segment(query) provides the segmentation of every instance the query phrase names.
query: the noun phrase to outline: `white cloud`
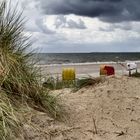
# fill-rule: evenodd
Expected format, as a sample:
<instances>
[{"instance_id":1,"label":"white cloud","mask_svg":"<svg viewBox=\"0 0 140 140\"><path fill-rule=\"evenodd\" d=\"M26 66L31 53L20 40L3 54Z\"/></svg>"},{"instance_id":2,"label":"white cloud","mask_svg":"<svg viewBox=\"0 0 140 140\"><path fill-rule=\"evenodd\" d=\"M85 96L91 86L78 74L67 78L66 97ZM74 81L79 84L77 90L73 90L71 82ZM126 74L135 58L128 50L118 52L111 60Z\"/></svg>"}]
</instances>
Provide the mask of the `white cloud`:
<instances>
[{"instance_id":1,"label":"white cloud","mask_svg":"<svg viewBox=\"0 0 140 140\"><path fill-rule=\"evenodd\" d=\"M62 52L77 51L99 51L103 51L107 49L109 51L122 51L135 50L140 51L139 43L140 37L140 22L132 22L112 23L108 23L101 21L97 18L92 18L73 15L47 15L43 14L39 8L39 0L38 1L32 0L21 0L20 2L19 0L20 10L23 6L24 8L24 14L28 20L26 24L26 33L31 34L34 41L35 42L33 46L34 48L38 48L39 51L44 51L49 52L47 51L57 52L64 51ZM10 0L13 2L13 6L15 2L15 0ZM132 47L134 46L135 48Z\"/></svg>"}]
</instances>

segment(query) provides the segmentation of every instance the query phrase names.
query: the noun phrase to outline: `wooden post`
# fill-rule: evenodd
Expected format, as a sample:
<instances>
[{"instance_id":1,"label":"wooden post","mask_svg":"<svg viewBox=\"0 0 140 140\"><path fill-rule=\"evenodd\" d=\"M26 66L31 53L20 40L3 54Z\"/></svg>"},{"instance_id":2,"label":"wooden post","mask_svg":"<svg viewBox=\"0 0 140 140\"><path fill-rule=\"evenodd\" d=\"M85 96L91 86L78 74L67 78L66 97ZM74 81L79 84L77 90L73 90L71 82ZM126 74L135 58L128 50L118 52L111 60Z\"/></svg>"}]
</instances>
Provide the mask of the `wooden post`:
<instances>
[{"instance_id":1,"label":"wooden post","mask_svg":"<svg viewBox=\"0 0 140 140\"><path fill-rule=\"evenodd\" d=\"M136 69L136 74L137 72L137 67Z\"/></svg>"},{"instance_id":2,"label":"wooden post","mask_svg":"<svg viewBox=\"0 0 140 140\"><path fill-rule=\"evenodd\" d=\"M129 77L131 77L131 70L129 68Z\"/></svg>"}]
</instances>

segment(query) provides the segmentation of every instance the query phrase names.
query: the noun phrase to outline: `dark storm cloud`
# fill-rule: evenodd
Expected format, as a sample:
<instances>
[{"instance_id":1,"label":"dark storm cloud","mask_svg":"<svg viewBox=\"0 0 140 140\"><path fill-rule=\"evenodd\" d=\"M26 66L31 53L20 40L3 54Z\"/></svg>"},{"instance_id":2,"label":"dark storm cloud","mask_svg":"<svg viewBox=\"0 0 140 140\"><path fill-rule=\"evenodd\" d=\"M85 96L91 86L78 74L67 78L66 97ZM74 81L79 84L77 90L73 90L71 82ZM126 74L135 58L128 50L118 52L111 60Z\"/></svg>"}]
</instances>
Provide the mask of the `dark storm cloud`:
<instances>
[{"instance_id":1,"label":"dark storm cloud","mask_svg":"<svg viewBox=\"0 0 140 140\"><path fill-rule=\"evenodd\" d=\"M139 21L140 19L140 0L56 0L41 0L41 7L45 13L46 14L65 14L63 15L70 14L74 14L82 16L95 17L97 17L104 21L112 22L131 21Z\"/></svg>"}]
</instances>

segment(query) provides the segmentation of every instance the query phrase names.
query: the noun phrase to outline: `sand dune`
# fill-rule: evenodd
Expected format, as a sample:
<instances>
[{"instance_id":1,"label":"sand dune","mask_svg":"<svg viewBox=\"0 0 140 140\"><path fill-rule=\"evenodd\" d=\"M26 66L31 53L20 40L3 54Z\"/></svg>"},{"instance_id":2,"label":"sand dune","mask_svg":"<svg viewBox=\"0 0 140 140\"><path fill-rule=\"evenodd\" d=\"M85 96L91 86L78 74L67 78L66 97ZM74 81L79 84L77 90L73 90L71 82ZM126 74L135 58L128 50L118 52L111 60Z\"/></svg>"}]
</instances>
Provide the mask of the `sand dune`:
<instances>
[{"instance_id":1,"label":"sand dune","mask_svg":"<svg viewBox=\"0 0 140 140\"><path fill-rule=\"evenodd\" d=\"M61 93L60 97L62 106L64 107L67 112L66 121L62 122L55 121L49 117L44 113L35 112L35 115L33 116L32 123L37 124L38 128L39 128L40 132L34 131L26 128L27 133L29 133L29 138L33 140L46 140L44 139L53 140L140 140L140 79L123 76L124 77L111 77L106 79L106 81L95 86L91 86L83 88L78 91L74 93L69 89L57 90L52 94L57 94Z\"/></svg>"}]
</instances>

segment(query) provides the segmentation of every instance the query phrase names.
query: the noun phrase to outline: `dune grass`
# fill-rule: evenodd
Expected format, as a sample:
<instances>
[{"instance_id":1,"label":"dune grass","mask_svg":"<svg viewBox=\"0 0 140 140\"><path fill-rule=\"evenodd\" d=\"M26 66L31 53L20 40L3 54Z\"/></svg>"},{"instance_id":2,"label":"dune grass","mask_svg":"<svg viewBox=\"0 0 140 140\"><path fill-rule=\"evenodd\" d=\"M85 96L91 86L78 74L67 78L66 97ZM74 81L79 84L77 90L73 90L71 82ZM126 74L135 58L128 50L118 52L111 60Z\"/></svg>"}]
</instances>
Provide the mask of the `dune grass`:
<instances>
[{"instance_id":1,"label":"dune grass","mask_svg":"<svg viewBox=\"0 0 140 140\"><path fill-rule=\"evenodd\" d=\"M96 78L88 76L90 77L88 77L78 78L74 80L68 80L62 81L64 80L57 78L59 77L53 78L55 77L48 76L47 80L43 83L43 87L44 87L50 90L56 90L66 88L72 88L74 92L79 90L80 89L84 87L95 85L103 81L104 81L102 77L98 77Z\"/></svg>"},{"instance_id":2,"label":"dune grass","mask_svg":"<svg viewBox=\"0 0 140 140\"><path fill-rule=\"evenodd\" d=\"M1 91L0 94L0 139L3 140L7 140L16 139L14 138L18 137L21 132L21 124L17 117L16 116L15 110L10 102L9 98L7 96L4 91Z\"/></svg>"},{"instance_id":3,"label":"dune grass","mask_svg":"<svg viewBox=\"0 0 140 140\"><path fill-rule=\"evenodd\" d=\"M44 87L51 90L56 90L64 88L71 88L75 87L76 80L66 80L64 81L58 77L53 77L48 75L48 76L43 84L43 88Z\"/></svg>"},{"instance_id":4,"label":"dune grass","mask_svg":"<svg viewBox=\"0 0 140 140\"><path fill-rule=\"evenodd\" d=\"M22 18L22 12L18 12L16 9L12 7L12 9L7 9L7 2L4 0L0 3L0 139L3 140L11 139L14 140L14 136L19 135L20 125L19 121L16 117L15 118L17 109L14 109L14 106L11 99L9 99L9 97L15 99L17 98L14 97L18 97L17 99L21 99L25 101L30 105L30 101L34 102L34 105L39 107L37 108L43 108L42 110L46 111L50 113L54 116L57 116L57 105L56 98L51 97L51 95L49 95L48 91L44 91L44 89L40 84L39 78L40 80L41 78L39 74L38 75L38 70L34 67L35 63L32 59L32 52L29 52L29 47L32 45L29 38L24 33L24 18Z\"/></svg>"},{"instance_id":5,"label":"dune grass","mask_svg":"<svg viewBox=\"0 0 140 140\"><path fill-rule=\"evenodd\" d=\"M8 94L17 95L21 97L25 97L27 100L30 99L34 100L35 103L38 104L42 105L42 96L44 92L42 86L41 88L40 83L39 79L41 79L40 75L38 74L38 70L34 67L35 63L32 59L32 52L29 52L29 48L31 45L29 38L24 35L24 20L22 17L22 13L18 12L17 11L17 10L6 9L6 3L5 1L0 4L0 19L1 17L0 24L0 82L2 90L6 92Z\"/></svg>"},{"instance_id":6,"label":"dune grass","mask_svg":"<svg viewBox=\"0 0 140 140\"><path fill-rule=\"evenodd\" d=\"M75 92L79 90L84 87L92 86L100 83L104 81L103 78L99 77L96 78L92 77L84 77L86 78L82 78L77 80L73 91L75 91Z\"/></svg>"}]
</instances>

